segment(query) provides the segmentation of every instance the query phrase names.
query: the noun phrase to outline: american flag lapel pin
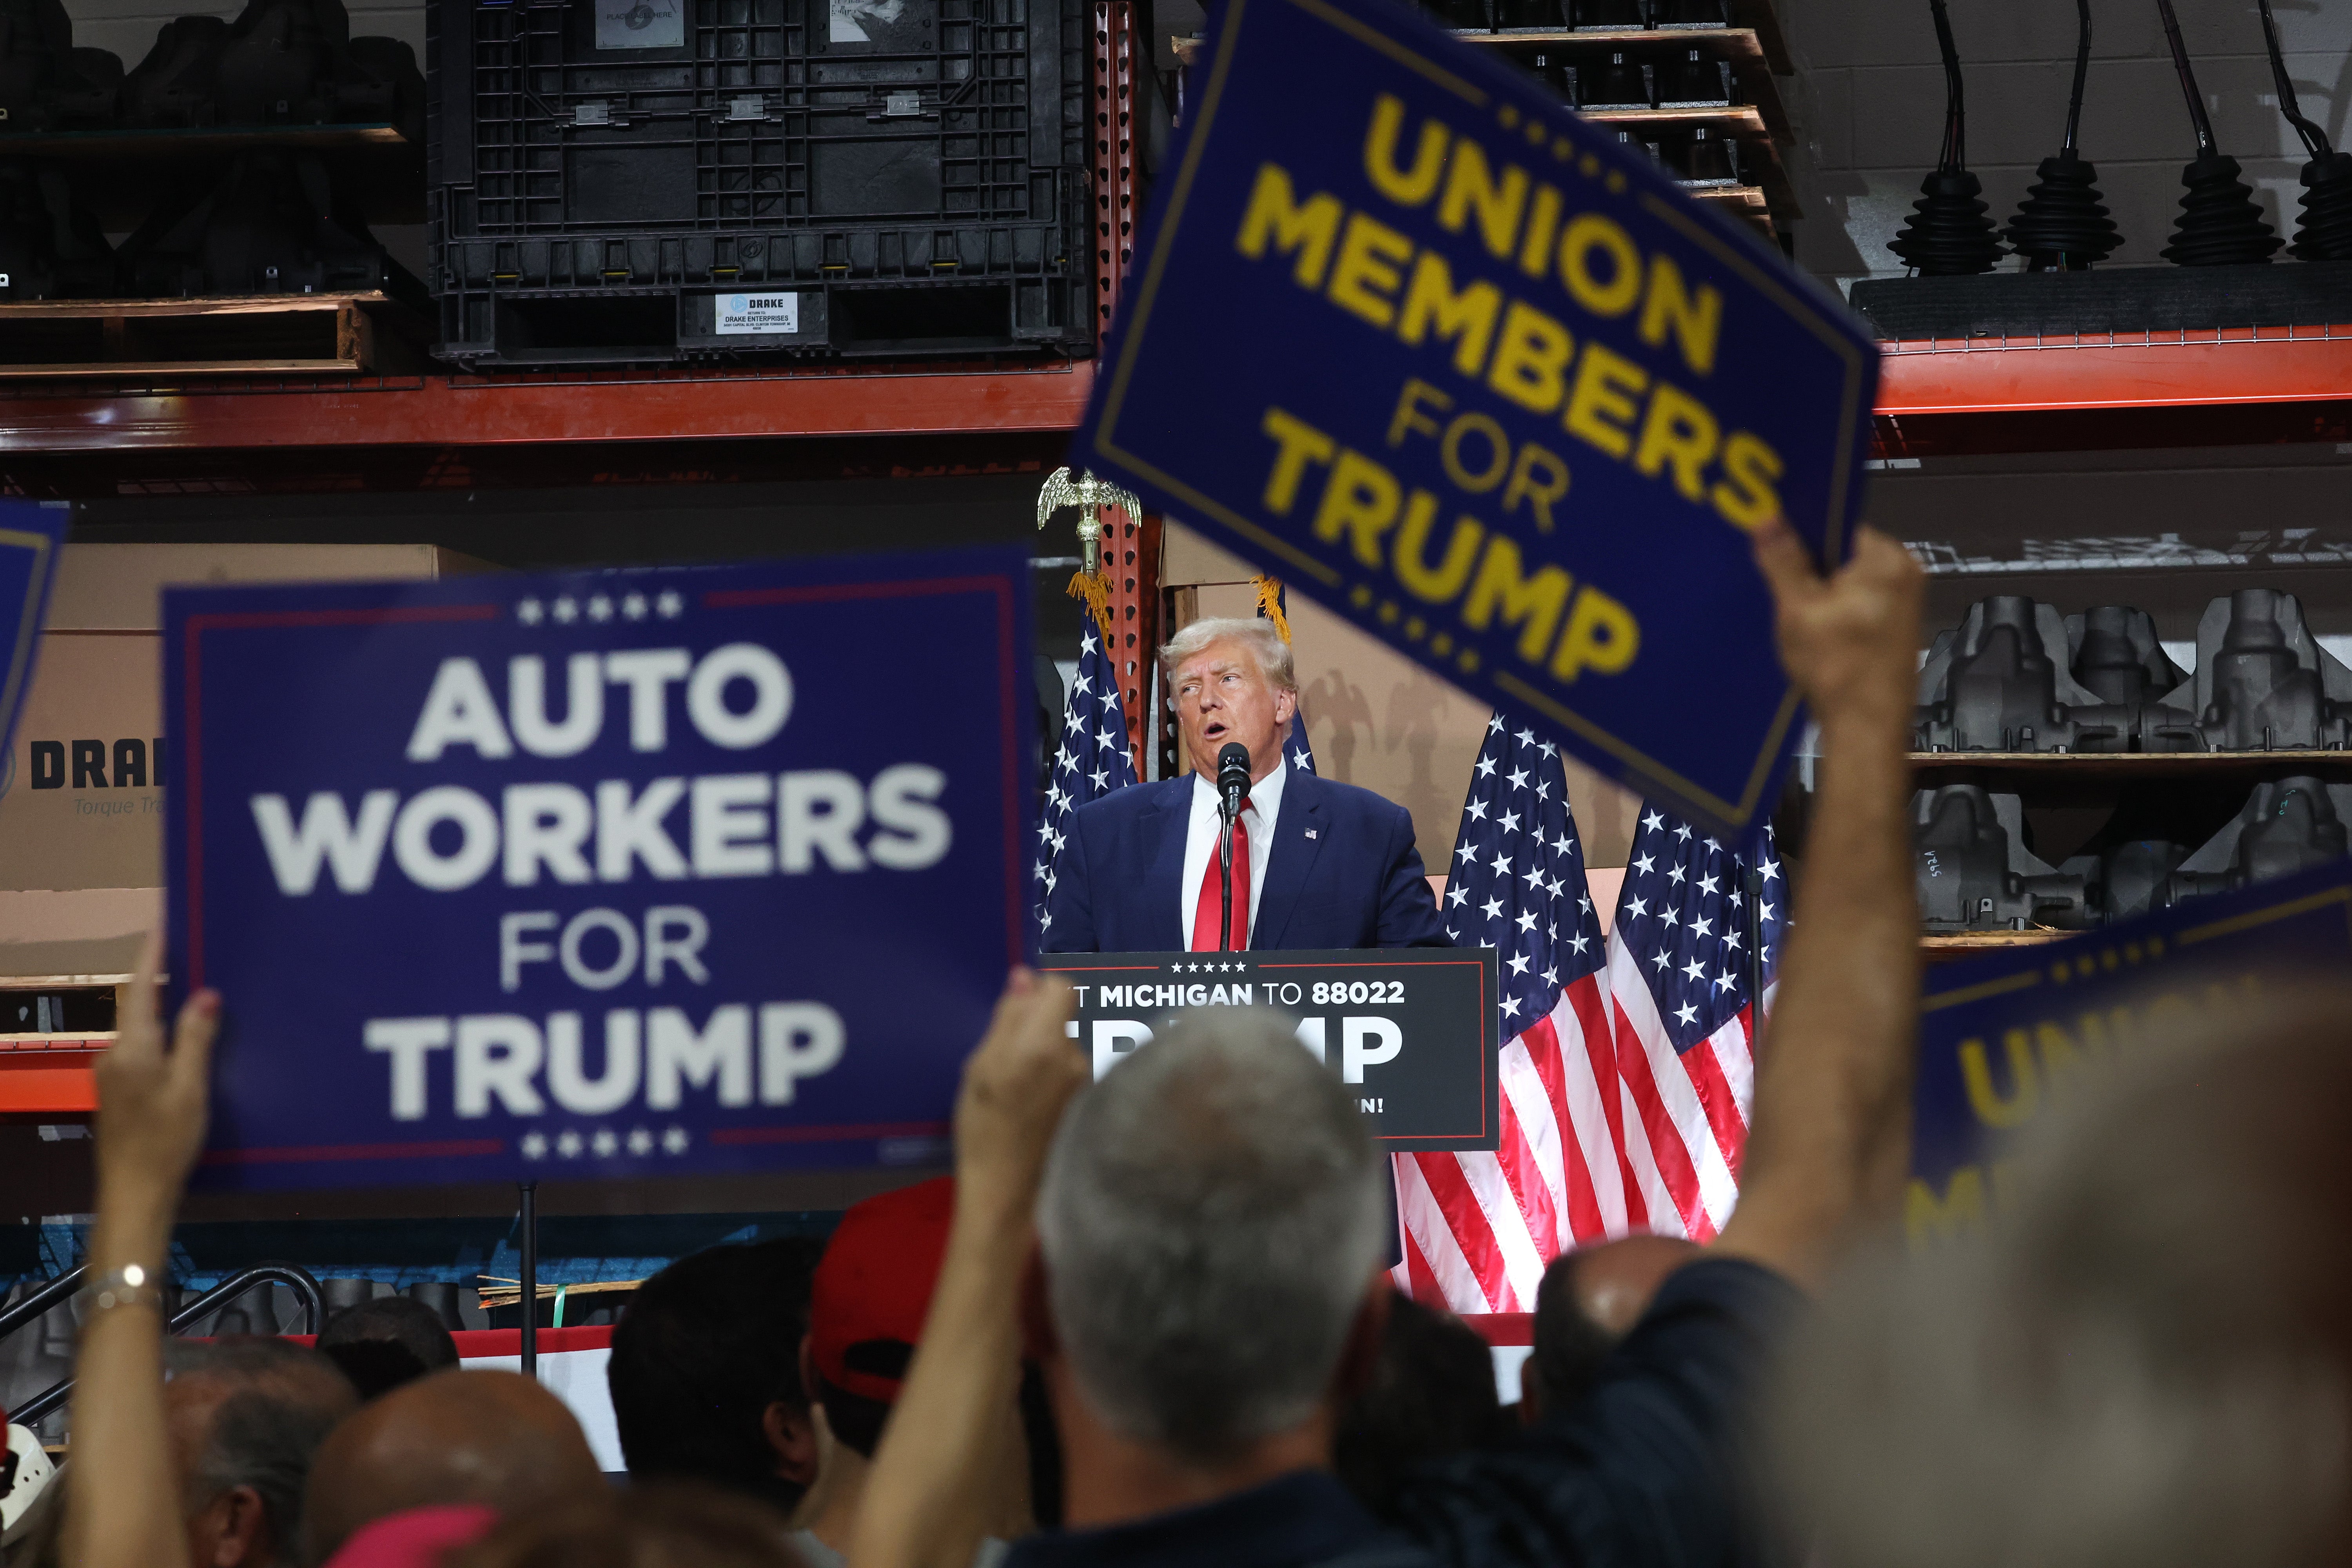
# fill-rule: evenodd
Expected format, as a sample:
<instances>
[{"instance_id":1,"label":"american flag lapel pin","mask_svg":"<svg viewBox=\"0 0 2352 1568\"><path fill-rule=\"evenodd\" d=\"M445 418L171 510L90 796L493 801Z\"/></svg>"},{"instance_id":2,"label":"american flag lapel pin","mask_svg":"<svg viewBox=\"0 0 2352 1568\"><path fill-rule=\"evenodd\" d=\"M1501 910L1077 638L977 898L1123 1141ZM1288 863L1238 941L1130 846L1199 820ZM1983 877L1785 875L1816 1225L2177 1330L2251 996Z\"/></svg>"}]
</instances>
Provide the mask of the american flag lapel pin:
<instances>
[{"instance_id":1,"label":"american flag lapel pin","mask_svg":"<svg viewBox=\"0 0 2352 1568\"><path fill-rule=\"evenodd\" d=\"M1306 829L1304 837L1309 839L1314 839L1318 837L1317 830L1311 829Z\"/></svg>"}]
</instances>

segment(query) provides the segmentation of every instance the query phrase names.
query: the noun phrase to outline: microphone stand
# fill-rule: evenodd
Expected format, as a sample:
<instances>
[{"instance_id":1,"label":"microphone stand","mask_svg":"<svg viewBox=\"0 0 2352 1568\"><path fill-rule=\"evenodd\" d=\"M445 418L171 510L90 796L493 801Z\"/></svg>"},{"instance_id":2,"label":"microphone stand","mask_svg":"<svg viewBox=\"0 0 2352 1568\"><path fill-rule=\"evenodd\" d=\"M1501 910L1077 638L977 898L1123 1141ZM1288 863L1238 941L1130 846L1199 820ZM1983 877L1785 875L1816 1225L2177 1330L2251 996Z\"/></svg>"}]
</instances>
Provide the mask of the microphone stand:
<instances>
[{"instance_id":1,"label":"microphone stand","mask_svg":"<svg viewBox=\"0 0 2352 1568\"><path fill-rule=\"evenodd\" d=\"M1221 900L1220 952L1232 952L1231 920L1233 899L1232 877L1235 816L1231 801L1223 801L1220 808L1222 821L1219 842L1219 860L1221 871Z\"/></svg>"}]
</instances>

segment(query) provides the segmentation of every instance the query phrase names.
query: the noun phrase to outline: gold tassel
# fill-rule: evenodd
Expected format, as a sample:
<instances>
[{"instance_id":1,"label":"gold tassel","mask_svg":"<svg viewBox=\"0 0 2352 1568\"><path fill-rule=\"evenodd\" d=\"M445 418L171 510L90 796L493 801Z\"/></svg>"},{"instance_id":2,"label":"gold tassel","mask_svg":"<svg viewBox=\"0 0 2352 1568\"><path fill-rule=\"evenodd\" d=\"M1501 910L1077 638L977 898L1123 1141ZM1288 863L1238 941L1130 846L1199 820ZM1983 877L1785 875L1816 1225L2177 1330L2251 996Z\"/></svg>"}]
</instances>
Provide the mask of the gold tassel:
<instances>
[{"instance_id":1,"label":"gold tassel","mask_svg":"<svg viewBox=\"0 0 2352 1568\"><path fill-rule=\"evenodd\" d=\"M1106 653L1111 648L1114 634L1108 603L1109 585L1107 578L1099 573L1090 574L1081 571L1074 574L1066 591L1070 596L1080 600L1087 605L1105 640Z\"/></svg>"},{"instance_id":2,"label":"gold tassel","mask_svg":"<svg viewBox=\"0 0 2352 1568\"><path fill-rule=\"evenodd\" d=\"M1260 616L1272 622L1282 640L1287 645L1292 641L1292 634L1282 606L1282 585L1279 579L1266 575L1257 575L1253 580L1256 594L1256 612Z\"/></svg>"}]
</instances>

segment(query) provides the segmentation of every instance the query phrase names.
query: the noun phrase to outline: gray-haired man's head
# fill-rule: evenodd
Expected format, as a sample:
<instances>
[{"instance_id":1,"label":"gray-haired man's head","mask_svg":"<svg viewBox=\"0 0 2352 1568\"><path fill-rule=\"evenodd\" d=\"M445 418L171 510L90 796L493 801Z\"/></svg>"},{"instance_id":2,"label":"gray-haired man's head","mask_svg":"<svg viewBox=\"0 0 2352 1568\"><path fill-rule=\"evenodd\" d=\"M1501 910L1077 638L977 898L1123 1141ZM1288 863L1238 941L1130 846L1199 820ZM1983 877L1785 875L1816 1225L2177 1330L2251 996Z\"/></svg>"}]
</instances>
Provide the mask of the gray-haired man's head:
<instances>
[{"instance_id":1,"label":"gray-haired man's head","mask_svg":"<svg viewBox=\"0 0 2352 1568\"><path fill-rule=\"evenodd\" d=\"M170 1341L167 1351L166 1420L179 1474L191 1560L195 1568L246 1568L295 1561L304 1490L313 1458L330 1431L357 1406L356 1391L332 1361L314 1349L279 1339L233 1337L208 1343Z\"/></svg>"},{"instance_id":2,"label":"gray-haired man's head","mask_svg":"<svg viewBox=\"0 0 2352 1568\"><path fill-rule=\"evenodd\" d=\"M1241 1009L1192 1016L1134 1054L1078 1099L1058 1130L1036 1215L1055 1328L1081 1396L1108 1427L1136 1440L1163 1446L1187 1460L1212 1465L1306 1420L1325 1398L1383 1247L1386 1218L1375 1144L1339 1080L1295 1040L1292 1021L1267 1010Z\"/></svg>"}]
</instances>

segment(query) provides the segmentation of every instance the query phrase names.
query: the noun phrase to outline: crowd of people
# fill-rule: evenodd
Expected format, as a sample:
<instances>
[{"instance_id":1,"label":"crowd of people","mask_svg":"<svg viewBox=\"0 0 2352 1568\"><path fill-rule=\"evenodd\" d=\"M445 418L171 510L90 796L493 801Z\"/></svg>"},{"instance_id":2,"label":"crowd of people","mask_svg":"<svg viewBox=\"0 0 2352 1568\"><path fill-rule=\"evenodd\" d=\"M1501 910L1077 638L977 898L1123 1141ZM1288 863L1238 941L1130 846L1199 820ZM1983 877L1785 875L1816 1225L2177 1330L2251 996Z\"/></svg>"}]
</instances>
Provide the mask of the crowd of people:
<instances>
[{"instance_id":1,"label":"crowd of people","mask_svg":"<svg viewBox=\"0 0 2352 1568\"><path fill-rule=\"evenodd\" d=\"M628 1478L604 1476L570 1411L520 1374L464 1369L430 1313L383 1300L330 1322L315 1349L279 1340L167 1342L155 1291L173 1213L200 1142L217 996L193 996L165 1042L146 984L100 1071L99 1194L68 1464L6 1568L1398 1568L1822 1563L1839 1568L2313 1563L2344 1554L2352 1446L2352 1330L2324 1168L2352 1093L2341 996L2317 992L2158 1046L2054 1116L2017 1161L1990 1234L1914 1258L1890 1242L1906 1170L1918 977L1905 755L1923 589L1907 554L1873 532L1829 580L1777 526L1759 534L1784 660L1822 728L1820 790L1759 1070L1737 1211L1708 1247L1637 1237L1563 1257L1545 1275L1517 1407L1499 1405L1486 1345L1457 1321L1392 1293L1378 1151L1348 1093L1274 1015L1235 1009L1184 1021L1096 1082L1066 1037L1067 988L1016 971L966 1070L955 1114L955 1173L852 1207L830 1240L720 1247L680 1260L645 1284L614 1333L609 1381Z\"/></svg>"}]
</instances>

